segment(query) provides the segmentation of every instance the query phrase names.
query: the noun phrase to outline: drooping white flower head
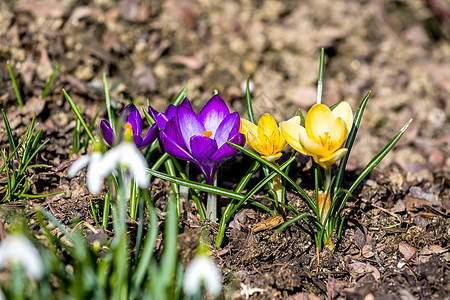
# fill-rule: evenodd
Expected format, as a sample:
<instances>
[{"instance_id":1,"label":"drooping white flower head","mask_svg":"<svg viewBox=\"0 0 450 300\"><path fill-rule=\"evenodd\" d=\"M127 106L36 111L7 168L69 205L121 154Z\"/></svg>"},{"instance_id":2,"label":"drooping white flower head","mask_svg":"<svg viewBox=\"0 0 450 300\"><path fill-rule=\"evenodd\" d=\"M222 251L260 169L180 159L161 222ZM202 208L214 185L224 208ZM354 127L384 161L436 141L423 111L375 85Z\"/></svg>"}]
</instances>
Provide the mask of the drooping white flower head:
<instances>
[{"instance_id":1,"label":"drooping white flower head","mask_svg":"<svg viewBox=\"0 0 450 300\"><path fill-rule=\"evenodd\" d=\"M18 234L11 234L3 240L0 244L0 268L2 268L5 264L9 263L14 264L20 264L23 268L30 278L38 280L42 278L44 274L44 269L42 260L38 251L35 247L24 235Z\"/></svg>"},{"instance_id":2,"label":"drooping white flower head","mask_svg":"<svg viewBox=\"0 0 450 300\"><path fill-rule=\"evenodd\" d=\"M98 151L95 151L90 154L85 155L76 160L71 166L68 171L68 177L72 178L82 169L87 165L88 167L86 177L87 185L88 189L92 194L96 194L100 193L104 178L99 178L96 174L102 167L102 153Z\"/></svg>"},{"instance_id":3,"label":"drooping white flower head","mask_svg":"<svg viewBox=\"0 0 450 300\"><path fill-rule=\"evenodd\" d=\"M187 268L184 277L183 288L184 292L188 295L193 295L197 293L204 283L207 292L211 295L215 297L219 296L221 292L222 288L222 282L220 270L213 260L207 254L201 254L196 256Z\"/></svg>"},{"instance_id":4,"label":"drooping white flower head","mask_svg":"<svg viewBox=\"0 0 450 300\"><path fill-rule=\"evenodd\" d=\"M146 160L142 154L135 145L134 143L125 140L105 153L102 158L100 163L101 167L93 171L93 177L97 180L103 181L104 178L117 169L120 168L128 169L132 177L140 188L146 188L149 184L149 178L147 170L148 165Z\"/></svg>"}]
</instances>

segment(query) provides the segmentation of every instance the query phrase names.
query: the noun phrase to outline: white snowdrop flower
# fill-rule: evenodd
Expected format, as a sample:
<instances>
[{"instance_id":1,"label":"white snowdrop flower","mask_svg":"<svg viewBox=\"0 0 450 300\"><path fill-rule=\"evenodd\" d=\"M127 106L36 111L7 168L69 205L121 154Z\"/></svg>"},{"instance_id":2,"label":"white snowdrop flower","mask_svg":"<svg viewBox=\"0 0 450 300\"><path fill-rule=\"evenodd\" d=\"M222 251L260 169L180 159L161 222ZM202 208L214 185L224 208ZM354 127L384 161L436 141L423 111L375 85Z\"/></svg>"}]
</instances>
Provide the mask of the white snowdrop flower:
<instances>
[{"instance_id":1,"label":"white snowdrop flower","mask_svg":"<svg viewBox=\"0 0 450 300\"><path fill-rule=\"evenodd\" d=\"M222 283L221 274L219 269L213 260L207 255L202 254L196 256L187 268L184 277L183 288L184 292L188 295L193 295L197 293L203 284L209 294L215 297L219 296L221 292L222 288Z\"/></svg>"},{"instance_id":2,"label":"white snowdrop flower","mask_svg":"<svg viewBox=\"0 0 450 300\"><path fill-rule=\"evenodd\" d=\"M9 263L14 264L20 264L24 269L30 278L38 280L42 278L44 274L44 269L42 260L38 251L30 241L24 236L20 234L11 234L3 240L0 244L0 268L2 268L5 264Z\"/></svg>"},{"instance_id":3,"label":"white snowdrop flower","mask_svg":"<svg viewBox=\"0 0 450 300\"><path fill-rule=\"evenodd\" d=\"M95 171L95 177L102 180L108 175L113 172L118 168L123 168L128 169L132 177L140 188L146 188L149 184L149 178L147 170L148 166L146 159L144 157L133 142L123 141L120 144L106 152L103 156L100 163L101 167Z\"/></svg>"},{"instance_id":4,"label":"white snowdrop flower","mask_svg":"<svg viewBox=\"0 0 450 300\"><path fill-rule=\"evenodd\" d=\"M86 178L88 190L93 194L97 194L100 193L103 184L104 178L100 178L97 174L102 168L102 153L99 151L95 151L90 154L85 155L76 160L71 166L68 171L68 177L72 178L82 169L87 165L87 171Z\"/></svg>"}]
</instances>

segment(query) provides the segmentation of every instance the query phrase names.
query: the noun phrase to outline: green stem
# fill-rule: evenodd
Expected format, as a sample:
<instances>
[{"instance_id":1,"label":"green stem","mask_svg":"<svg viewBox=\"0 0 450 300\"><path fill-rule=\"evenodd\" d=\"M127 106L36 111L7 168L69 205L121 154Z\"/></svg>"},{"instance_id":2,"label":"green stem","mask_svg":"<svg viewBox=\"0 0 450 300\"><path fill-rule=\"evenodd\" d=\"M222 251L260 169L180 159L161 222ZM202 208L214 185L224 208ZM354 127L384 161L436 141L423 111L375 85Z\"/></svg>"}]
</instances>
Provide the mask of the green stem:
<instances>
[{"instance_id":1,"label":"green stem","mask_svg":"<svg viewBox=\"0 0 450 300\"><path fill-rule=\"evenodd\" d=\"M215 223L217 218L217 195L212 193L208 193L207 200L207 209L206 216L210 221ZM215 176L213 180L213 182L207 182L207 184L212 185L215 187L217 186L217 177Z\"/></svg>"}]
</instances>

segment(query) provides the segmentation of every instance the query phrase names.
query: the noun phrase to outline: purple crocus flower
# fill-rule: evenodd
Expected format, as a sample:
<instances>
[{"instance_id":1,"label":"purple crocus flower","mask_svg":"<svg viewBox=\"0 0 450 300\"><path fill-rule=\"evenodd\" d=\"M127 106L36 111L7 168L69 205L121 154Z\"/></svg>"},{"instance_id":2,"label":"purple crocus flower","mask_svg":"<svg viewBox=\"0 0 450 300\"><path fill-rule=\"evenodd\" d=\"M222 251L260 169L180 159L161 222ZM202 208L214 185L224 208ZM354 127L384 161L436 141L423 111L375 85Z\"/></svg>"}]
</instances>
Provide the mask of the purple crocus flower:
<instances>
[{"instance_id":1,"label":"purple crocus flower","mask_svg":"<svg viewBox=\"0 0 450 300\"><path fill-rule=\"evenodd\" d=\"M141 136L142 128L142 121L139 112L133 103L129 103L122 111L118 120L119 124L123 122L125 126L119 129L119 141L124 140L123 137L124 129L131 127L135 145L140 149L146 147L152 143L156 139L158 132L156 123L153 125L143 139ZM118 141L117 141L113 131L110 124L106 121L102 120L100 125L103 137L107 143L111 146L115 145Z\"/></svg>"},{"instance_id":2,"label":"purple crocus flower","mask_svg":"<svg viewBox=\"0 0 450 300\"><path fill-rule=\"evenodd\" d=\"M148 107L148 111L151 116L156 123L159 129L163 131L167 123L171 118L176 117L177 113L177 107L172 104L170 104L166 109L164 113L161 113L155 110L150 106ZM188 99L189 98L185 98L181 104L178 106L182 106L192 110L190 103Z\"/></svg>"},{"instance_id":3,"label":"purple crocus flower","mask_svg":"<svg viewBox=\"0 0 450 300\"><path fill-rule=\"evenodd\" d=\"M159 115L160 139L165 151L174 157L192 162L197 164L205 175L207 183L211 185L213 184L215 174L219 166L225 161L233 157L239 151L226 143L228 141L242 146L245 142L245 136L239 132L240 124L240 119L238 113L230 113L228 107L219 95L215 95L207 102L198 115L193 111L187 98L184 100L183 104L175 108L168 107L165 116ZM173 115L171 118L167 118L168 114ZM158 122L158 116L156 116L156 122Z\"/></svg>"}]
</instances>

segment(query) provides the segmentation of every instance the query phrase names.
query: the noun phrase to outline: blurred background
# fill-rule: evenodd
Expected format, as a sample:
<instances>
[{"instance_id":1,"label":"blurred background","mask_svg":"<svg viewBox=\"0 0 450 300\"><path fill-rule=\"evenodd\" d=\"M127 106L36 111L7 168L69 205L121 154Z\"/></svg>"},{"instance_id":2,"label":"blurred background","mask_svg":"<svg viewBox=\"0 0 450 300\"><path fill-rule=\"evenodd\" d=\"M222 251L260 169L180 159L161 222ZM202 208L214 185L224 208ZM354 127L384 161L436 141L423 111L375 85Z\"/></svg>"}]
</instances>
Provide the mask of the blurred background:
<instances>
[{"instance_id":1,"label":"blurred background","mask_svg":"<svg viewBox=\"0 0 450 300\"><path fill-rule=\"evenodd\" d=\"M75 119L60 90L64 88L91 119L103 104L102 77L105 72L114 99L119 109L125 105L127 99L136 99L140 106L150 104L161 111L186 84L189 88L188 97L197 108L204 104L216 88L233 111L245 112L244 85L248 74L254 86L253 101L257 117L268 111L280 122L293 116L300 107L304 113L315 103L320 49L324 46L326 57L323 103L330 105L342 100L349 101L355 111L359 103L368 91L372 93L350 161L350 167L363 167L411 117L414 121L396 148L381 164L386 167L394 165L419 181L432 179L434 173L448 170L450 163L450 43L450 2L442 0L303 1L247 0L238 1L188 0L147 1L128 0L1 0L0 5L0 105L13 118L12 127L19 128L36 111L42 128L63 147L54 151L64 160L70 152L70 136ZM6 63L10 59L27 107L19 111ZM57 64L59 68L49 96L44 101L38 97ZM106 117L103 108L99 116Z\"/></svg>"}]
</instances>

